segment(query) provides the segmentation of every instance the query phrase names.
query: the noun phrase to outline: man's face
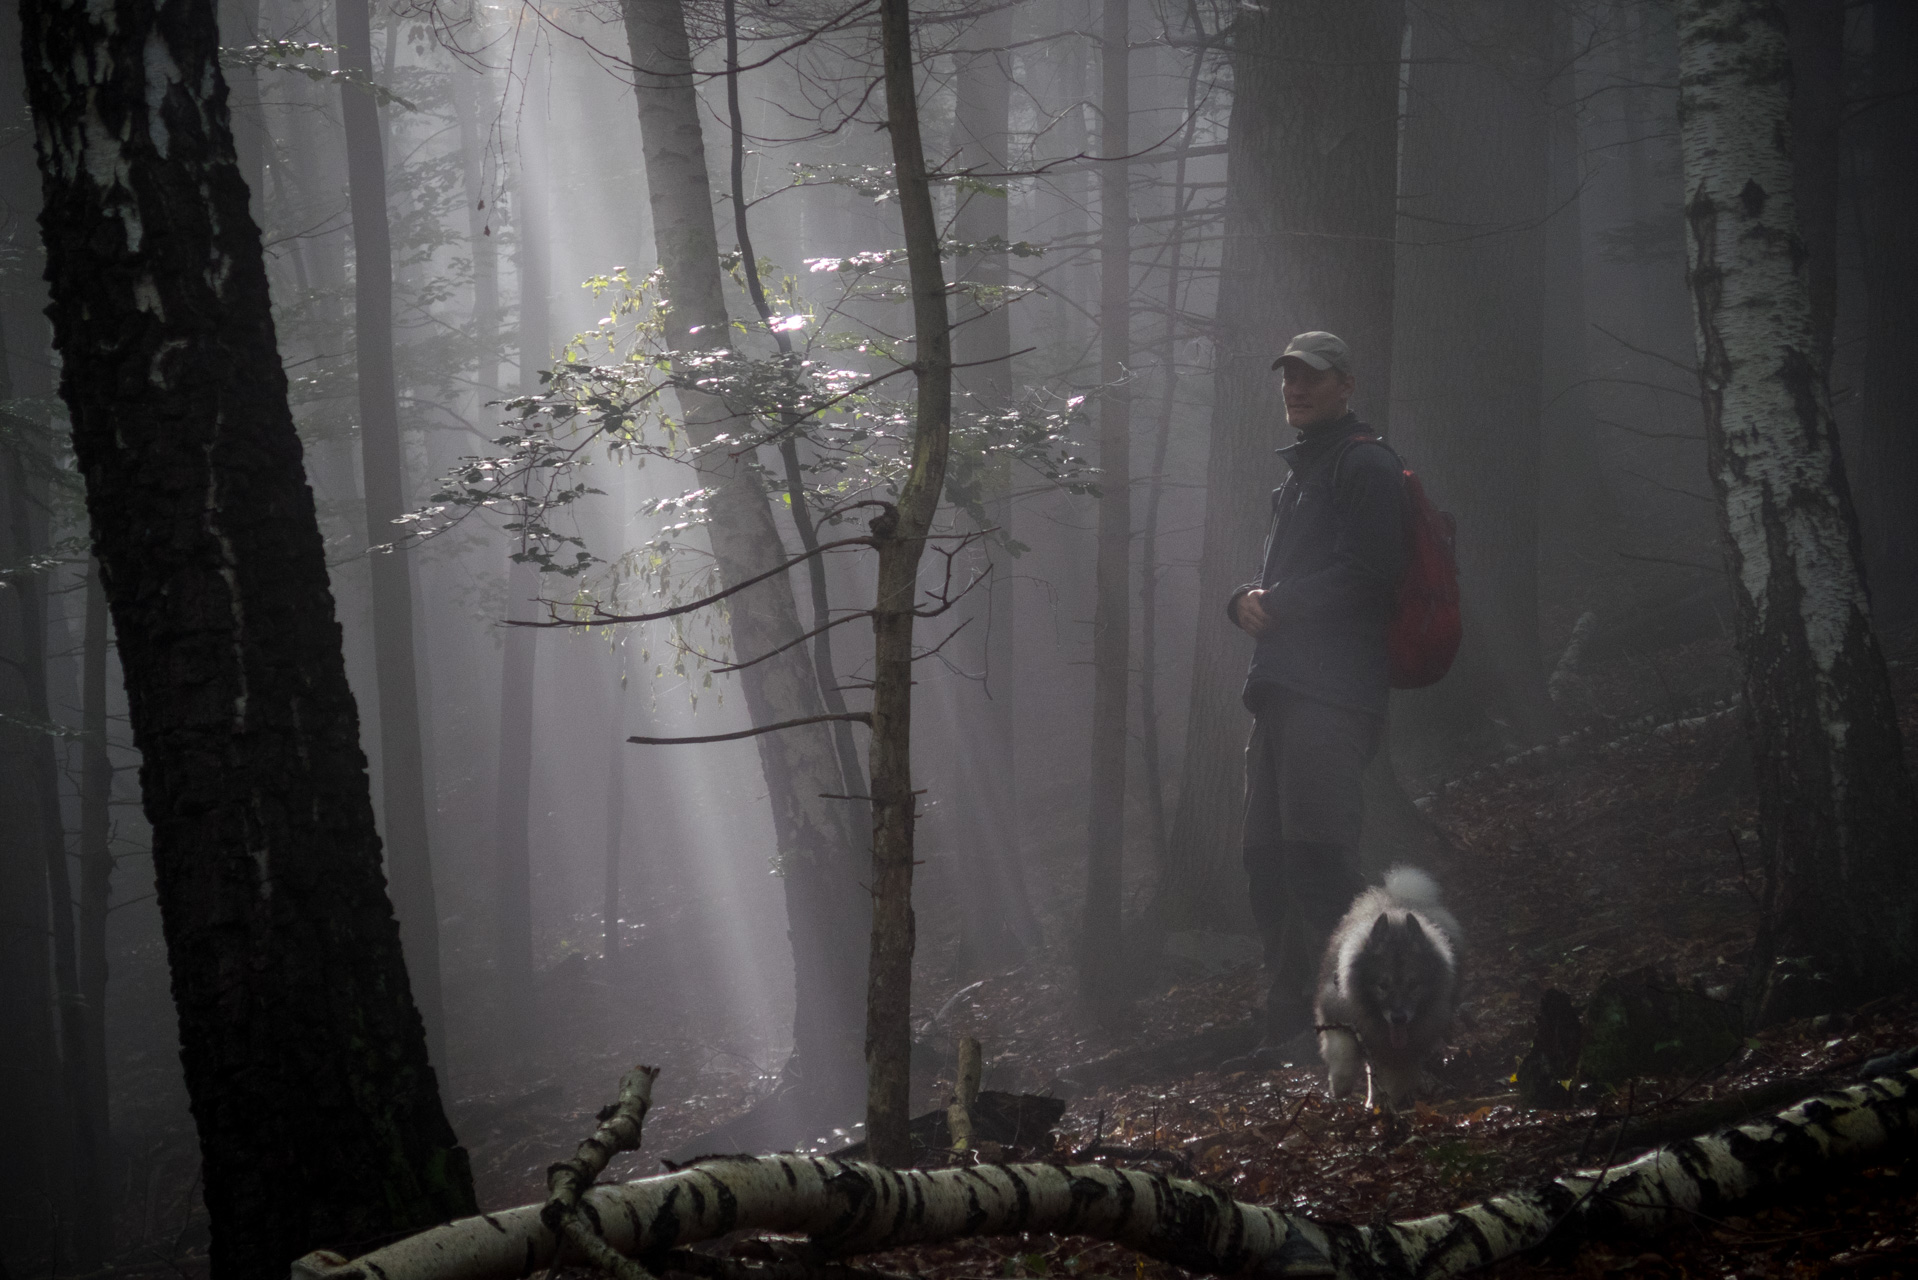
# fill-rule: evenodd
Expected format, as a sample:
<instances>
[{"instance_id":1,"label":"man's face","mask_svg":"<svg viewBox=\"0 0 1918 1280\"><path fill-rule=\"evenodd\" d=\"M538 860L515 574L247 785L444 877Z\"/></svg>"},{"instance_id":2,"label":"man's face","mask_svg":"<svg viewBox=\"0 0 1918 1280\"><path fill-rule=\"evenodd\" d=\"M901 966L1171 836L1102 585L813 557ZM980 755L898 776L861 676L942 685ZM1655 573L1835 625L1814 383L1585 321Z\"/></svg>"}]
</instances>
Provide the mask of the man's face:
<instances>
[{"instance_id":1,"label":"man's face","mask_svg":"<svg viewBox=\"0 0 1918 1280\"><path fill-rule=\"evenodd\" d=\"M1298 358L1284 360L1281 367L1283 396L1288 426L1301 430L1338 419L1346 414L1355 383L1353 376L1333 370L1316 370Z\"/></svg>"}]
</instances>

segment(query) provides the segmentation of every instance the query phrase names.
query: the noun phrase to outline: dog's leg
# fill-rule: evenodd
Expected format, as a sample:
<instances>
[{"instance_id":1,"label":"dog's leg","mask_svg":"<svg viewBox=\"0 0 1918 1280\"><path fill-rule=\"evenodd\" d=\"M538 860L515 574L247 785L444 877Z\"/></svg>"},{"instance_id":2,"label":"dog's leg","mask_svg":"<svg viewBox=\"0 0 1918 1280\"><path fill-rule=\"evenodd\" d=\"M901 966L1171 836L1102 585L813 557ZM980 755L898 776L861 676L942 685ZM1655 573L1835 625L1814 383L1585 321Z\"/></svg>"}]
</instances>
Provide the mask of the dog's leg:
<instances>
[{"instance_id":1,"label":"dog's leg","mask_svg":"<svg viewBox=\"0 0 1918 1280\"><path fill-rule=\"evenodd\" d=\"M1350 1096L1357 1088L1365 1069L1364 1055L1355 1036L1343 1029L1330 1029L1319 1032L1320 1053L1328 1068L1329 1088L1333 1097L1342 1098Z\"/></svg>"}]
</instances>

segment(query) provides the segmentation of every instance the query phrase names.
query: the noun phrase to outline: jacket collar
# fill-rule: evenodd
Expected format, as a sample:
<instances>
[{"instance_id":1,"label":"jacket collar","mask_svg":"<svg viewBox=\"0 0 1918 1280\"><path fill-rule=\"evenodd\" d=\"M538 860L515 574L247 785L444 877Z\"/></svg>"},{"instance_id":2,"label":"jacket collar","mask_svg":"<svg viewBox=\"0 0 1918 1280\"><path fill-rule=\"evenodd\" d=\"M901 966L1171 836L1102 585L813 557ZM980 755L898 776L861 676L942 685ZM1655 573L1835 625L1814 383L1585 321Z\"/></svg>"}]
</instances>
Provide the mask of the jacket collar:
<instances>
[{"instance_id":1,"label":"jacket collar","mask_svg":"<svg viewBox=\"0 0 1918 1280\"><path fill-rule=\"evenodd\" d=\"M1274 450L1285 461L1294 474L1309 466L1339 441L1358 433L1370 432L1370 428L1349 410L1343 417L1300 432L1293 443Z\"/></svg>"}]
</instances>

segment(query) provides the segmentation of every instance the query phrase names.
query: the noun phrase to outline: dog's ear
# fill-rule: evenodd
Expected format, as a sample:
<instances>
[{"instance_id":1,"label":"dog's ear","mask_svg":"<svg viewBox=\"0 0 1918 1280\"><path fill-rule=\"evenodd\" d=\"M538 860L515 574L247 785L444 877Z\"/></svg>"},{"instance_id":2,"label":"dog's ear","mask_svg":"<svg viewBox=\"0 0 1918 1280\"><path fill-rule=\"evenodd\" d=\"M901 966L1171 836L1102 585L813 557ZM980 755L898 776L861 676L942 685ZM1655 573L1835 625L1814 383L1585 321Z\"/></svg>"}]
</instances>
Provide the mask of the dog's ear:
<instances>
[{"instance_id":1,"label":"dog's ear","mask_svg":"<svg viewBox=\"0 0 1918 1280\"><path fill-rule=\"evenodd\" d=\"M1425 940L1425 933L1416 915L1408 911L1405 917L1405 924L1408 940L1415 942Z\"/></svg>"},{"instance_id":2,"label":"dog's ear","mask_svg":"<svg viewBox=\"0 0 1918 1280\"><path fill-rule=\"evenodd\" d=\"M1382 943L1388 939L1391 925L1388 913L1381 912L1370 932L1370 939L1375 942Z\"/></svg>"}]
</instances>

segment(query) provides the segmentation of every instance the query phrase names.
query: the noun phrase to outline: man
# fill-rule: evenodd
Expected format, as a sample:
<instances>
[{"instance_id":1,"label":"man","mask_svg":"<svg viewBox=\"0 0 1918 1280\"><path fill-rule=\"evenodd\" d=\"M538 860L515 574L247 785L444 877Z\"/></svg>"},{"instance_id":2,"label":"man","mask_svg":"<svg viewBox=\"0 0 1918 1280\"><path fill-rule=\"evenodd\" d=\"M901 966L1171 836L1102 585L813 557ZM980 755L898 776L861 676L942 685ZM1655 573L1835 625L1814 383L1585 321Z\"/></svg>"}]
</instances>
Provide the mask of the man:
<instances>
[{"instance_id":1,"label":"man","mask_svg":"<svg viewBox=\"0 0 1918 1280\"><path fill-rule=\"evenodd\" d=\"M1380 742L1389 692L1386 637L1405 560L1403 480L1398 459L1349 408L1356 385L1347 344L1333 334L1315 330L1294 337L1272 367L1281 371L1286 423L1297 432L1296 442L1278 450L1291 475L1273 495L1273 515L1260 579L1238 589L1227 604L1228 618L1257 641L1242 699L1256 717L1248 748L1243 856L1250 887L1250 908L1263 937L1268 983L1261 1048L1269 1052L1305 1052L1300 1035L1311 1030L1314 987L1320 956L1332 930L1363 884L1356 857L1362 823L1362 775Z\"/></svg>"}]
</instances>

